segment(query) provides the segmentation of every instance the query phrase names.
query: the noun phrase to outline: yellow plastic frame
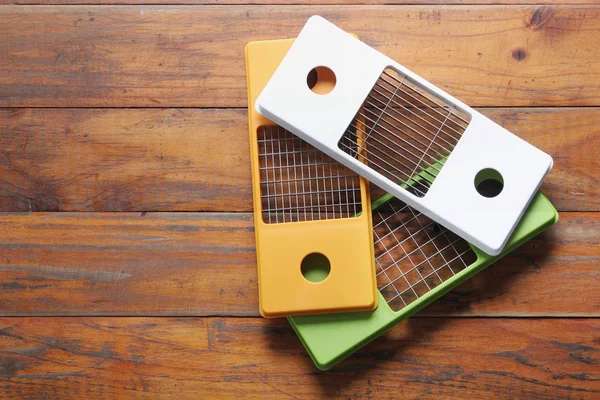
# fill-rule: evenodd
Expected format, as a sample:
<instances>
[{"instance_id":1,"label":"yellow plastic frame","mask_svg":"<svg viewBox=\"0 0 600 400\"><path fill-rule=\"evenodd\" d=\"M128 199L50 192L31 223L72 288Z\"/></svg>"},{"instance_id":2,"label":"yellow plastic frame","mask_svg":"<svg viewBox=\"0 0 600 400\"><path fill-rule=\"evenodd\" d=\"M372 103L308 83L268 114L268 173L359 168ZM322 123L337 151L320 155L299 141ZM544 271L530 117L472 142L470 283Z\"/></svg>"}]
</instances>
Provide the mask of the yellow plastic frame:
<instances>
[{"instance_id":1,"label":"yellow plastic frame","mask_svg":"<svg viewBox=\"0 0 600 400\"><path fill-rule=\"evenodd\" d=\"M360 177L360 194L363 212L355 217L324 220L268 224L263 222L257 136L259 127L276 124L258 113L254 106L256 99L293 43L293 39L252 42L246 46L246 68L248 88L251 161L260 307L260 313L267 318L300 315L372 310L376 308L378 300L374 262L371 207L368 182ZM318 283L313 283L304 278L301 272L301 263L305 256L316 251L324 255L330 260L331 270L326 279Z\"/></svg>"}]
</instances>

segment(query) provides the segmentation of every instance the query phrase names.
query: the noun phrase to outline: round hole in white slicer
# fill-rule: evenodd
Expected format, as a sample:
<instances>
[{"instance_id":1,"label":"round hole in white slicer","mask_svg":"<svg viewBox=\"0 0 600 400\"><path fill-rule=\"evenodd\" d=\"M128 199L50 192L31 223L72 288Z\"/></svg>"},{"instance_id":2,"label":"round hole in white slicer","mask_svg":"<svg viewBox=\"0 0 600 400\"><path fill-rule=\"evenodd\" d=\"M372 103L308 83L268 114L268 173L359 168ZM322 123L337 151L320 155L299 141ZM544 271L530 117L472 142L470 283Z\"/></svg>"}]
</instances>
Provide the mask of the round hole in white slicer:
<instances>
[{"instance_id":1,"label":"round hole in white slicer","mask_svg":"<svg viewBox=\"0 0 600 400\"><path fill-rule=\"evenodd\" d=\"M492 198L498 196L502 192L504 185L504 181L502 176L497 170L490 168L485 168L478 172L475 178L475 187L478 193L483 196L488 198Z\"/></svg>"},{"instance_id":2,"label":"round hole in white slicer","mask_svg":"<svg viewBox=\"0 0 600 400\"><path fill-rule=\"evenodd\" d=\"M332 91L336 84L336 77L334 72L330 68L323 66L319 66L314 68L308 73L307 78L307 86L315 93L321 95L327 94Z\"/></svg>"},{"instance_id":3,"label":"round hole in white slicer","mask_svg":"<svg viewBox=\"0 0 600 400\"><path fill-rule=\"evenodd\" d=\"M325 280L329 275L331 267L329 260L326 256L320 253L310 253L302 259L301 267L301 271L304 278L310 282L315 283L319 283Z\"/></svg>"}]
</instances>

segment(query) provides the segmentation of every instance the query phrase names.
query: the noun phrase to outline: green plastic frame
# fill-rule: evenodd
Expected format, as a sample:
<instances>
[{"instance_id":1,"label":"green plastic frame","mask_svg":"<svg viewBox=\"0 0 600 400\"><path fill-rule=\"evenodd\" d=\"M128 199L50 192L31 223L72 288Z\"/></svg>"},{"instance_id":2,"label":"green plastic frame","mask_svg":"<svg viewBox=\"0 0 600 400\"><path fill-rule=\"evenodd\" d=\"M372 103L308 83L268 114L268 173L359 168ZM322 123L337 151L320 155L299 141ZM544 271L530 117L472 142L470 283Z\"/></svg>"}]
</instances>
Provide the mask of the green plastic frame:
<instances>
[{"instance_id":1,"label":"green plastic frame","mask_svg":"<svg viewBox=\"0 0 600 400\"><path fill-rule=\"evenodd\" d=\"M318 368L322 370L327 370L397 324L405 320L493 263L540 233L558 221L558 214L550 201L539 191L532 201L501 255L491 256L471 245L477 257L475 262L438 286L397 312L390 308L379 292L379 305L376 310L367 312L289 317L289 321ZM392 195L386 195L371 204L373 211L390 201Z\"/></svg>"}]
</instances>

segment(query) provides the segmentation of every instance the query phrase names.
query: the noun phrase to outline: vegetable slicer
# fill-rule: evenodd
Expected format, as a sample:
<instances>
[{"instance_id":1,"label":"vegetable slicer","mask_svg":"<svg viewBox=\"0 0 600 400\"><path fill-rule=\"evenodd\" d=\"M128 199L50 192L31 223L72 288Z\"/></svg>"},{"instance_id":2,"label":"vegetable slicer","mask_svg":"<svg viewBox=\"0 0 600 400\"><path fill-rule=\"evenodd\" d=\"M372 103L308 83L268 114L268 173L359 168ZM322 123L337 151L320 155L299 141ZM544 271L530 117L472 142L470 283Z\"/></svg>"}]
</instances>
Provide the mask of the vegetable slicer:
<instances>
[{"instance_id":1,"label":"vegetable slicer","mask_svg":"<svg viewBox=\"0 0 600 400\"><path fill-rule=\"evenodd\" d=\"M388 194L373 203L373 224L377 279L379 291L379 305L376 310L368 312L293 317L288 319L318 368L325 370L330 368L365 345L445 294L558 221L558 214L550 202L542 193L538 191L500 256L490 256L450 232L404 203Z\"/></svg>"},{"instance_id":2,"label":"vegetable slicer","mask_svg":"<svg viewBox=\"0 0 600 400\"><path fill-rule=\"evenodd\" d=\"M292 44L293 39L267 42L252 42L246 46L246 60L248 84L250 138L254 209L259 281L260 313L266 317L372 310L376 307L378 298L375 275L370 212L370 201L368 183L354 172L256 112L253 106L258 95Z\"/></svg>"},{"instance_id":3,"label":"vegetable slicer","mask_svg":"<svg viewBox=\"0 0 600 400\"><path fill-rule=\"evenodd\" d=\"M316 16L309 20L256 101L256 110L396 197L405 203L491 255L499 255L553 163L550 156L529 144L409 70L320 17ZM317 82L322 78L328 82L324 91L314 90L315 78ZM484 190L491 183L495 190Z\"/></svg>"},{"instance_id":4,"label":"vegetable slicer","mask_svg":"<svg viewBox=\"0 0 600 400\"><path fill-rule=\"evenodd\" d=\"M372 214L373 242L379 305L374 311L295 316L288 319L318 368L326 370L330 368L357 350L490 265L501 257L488 255L398 199L389 194L372 203ZM511 237L502 255L515 249L556 222L558 218L556 210L543 194L537 193ZM247 49L248 66L251 67L255 51L265 69L274 70L284 56L293 40L254 42ZM415 194L428 189L429 181L439 171L432 167L412 177L407 190ZM270 76L257 76L249 72L249 90L258 90ZM257 195L255 190L255 205Z\"/></svg>"}]
</instances>

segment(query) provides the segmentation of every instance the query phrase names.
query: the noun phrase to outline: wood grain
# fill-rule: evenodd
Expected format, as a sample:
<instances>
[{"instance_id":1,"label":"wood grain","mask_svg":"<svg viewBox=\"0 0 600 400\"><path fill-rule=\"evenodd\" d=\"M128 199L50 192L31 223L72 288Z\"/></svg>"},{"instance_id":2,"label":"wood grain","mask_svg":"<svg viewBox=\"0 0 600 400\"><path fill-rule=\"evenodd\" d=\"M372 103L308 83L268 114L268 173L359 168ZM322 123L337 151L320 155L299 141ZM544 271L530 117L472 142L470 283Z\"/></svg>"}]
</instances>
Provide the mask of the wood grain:
<instances>
[{"instance_id":1,"label":"wood grain","mask_svg":"<svg viewBox=\"0 0 600 400\"><path fill-rule=\"evenodd\" d=\"M310 15L320 14L359 35L363 40L472 106L600 106L600 7L594 6L416 6L185 6L133 6L113 7L91 6L0 6L2 53L6 55L0 58L0 106L105 107L147 106L152 107L246 107L244 47L248 41L294 37Z\"/></svg>"},{"instance_id":2,"label":"wood grain","mask_svg":"<svg viewBox=\"0 0 600 400\"><path fill-rule=\"evenodd\" d=\"M394 329L329 372L318 372L285 320L197 318L6 318L0 321L0 388L7 397L23 399L112 398L148 398L179 399L218 398L304 399L325 398L460 398L595 399L600 395L600 348L598 340L599 319L492 319L488 320L474 319L414 318Z\"/></svg>"},{"instance_id":3,"label":"wood grain","mask_svg":"<svg viewBox=\"0 0 600 400\"><path fill-rule=\"evenodd\" d=\"M459 398L600 399L600 113L600 13L596 0L443 0L446 6L432 0L360 0L344 6L345 0L0 0L0 159L0 213L0 223L0 399L162 398L167 399L236 398ZM482 112L553 156L556 165L542 187L562 213L559 223L325 374L317 371L287 321L258 319L258 299L248 151L244 47L247 41L293 37L312 14L323 15L467 103L481 108Z\"/></svg>"},{"instance_id":4,"label":"wood grain","mask_svg":"<svg viewBox=\"0 0 600 400\"><path fill-rule=\"evenodd\" d=\"M369 5L462 5L550 5L559 4L564 5L568 4L577 5L593 5L597 4L597 0L443 0L439 1L433 0L359 0L355 1L347 0L0 0L0 4L33 5L133 5L137 4L148 5L154 4L161 5L278 5L350 5L358 6Z\"/></svg>"},{"instance_id":5,"label":"wood grain","mask_svg":"<svg viewBox=\"0 0 600 400\"><path fill-rule=\"evenodd\" d=\"M251 214L208 213L32 213L28 214L4 214L0 216L0 315L93 315L164 316L181 315L204 316L259 316L253 225ZM600 316L600 294L597 289L600 282L600 213L563 213L557 225L463 285L427 310L423 315L484 316Z\"/></svg>"},{"instance_id":6,"label":"wood grain","mask_svg":"<svg viewBox=\"0 0 600 400\"><path fill-rule=\"evenodd\" d=\"M0 109L0 211L248 211L252 209L247 118L247 110L131 109Z\"/></svg>"},{"instance_id":7,"label":"wood grain","mask_svg":"<svg viewBox=\"0 0 600 400\"><path fill-rule=\"evenodd\" d=\"M252 211L247 116L246 109L6 109L0 109L0 211ZM555 165L542 188L559 210L600 211L600 108L492 108L479 110L486 115L554 157Z\"/></svg>"},{"instance_id":8,"label":"wood grain","mask_svg":"<svg viewBox=\"0 0 600 400\"><path fill-rule=\"evenodd\" d=\"M34 213L21 215L9 214L0 217L0 229L2 236L0 263L0 309L2 315L43 314L89 314L142 315L147 313L162 315L195 314L208 315L256 315L257 307L255 249L252 218L249 214L170 213L154 214L127 213L55 214Z\"/></svg>"}]
</instances>

